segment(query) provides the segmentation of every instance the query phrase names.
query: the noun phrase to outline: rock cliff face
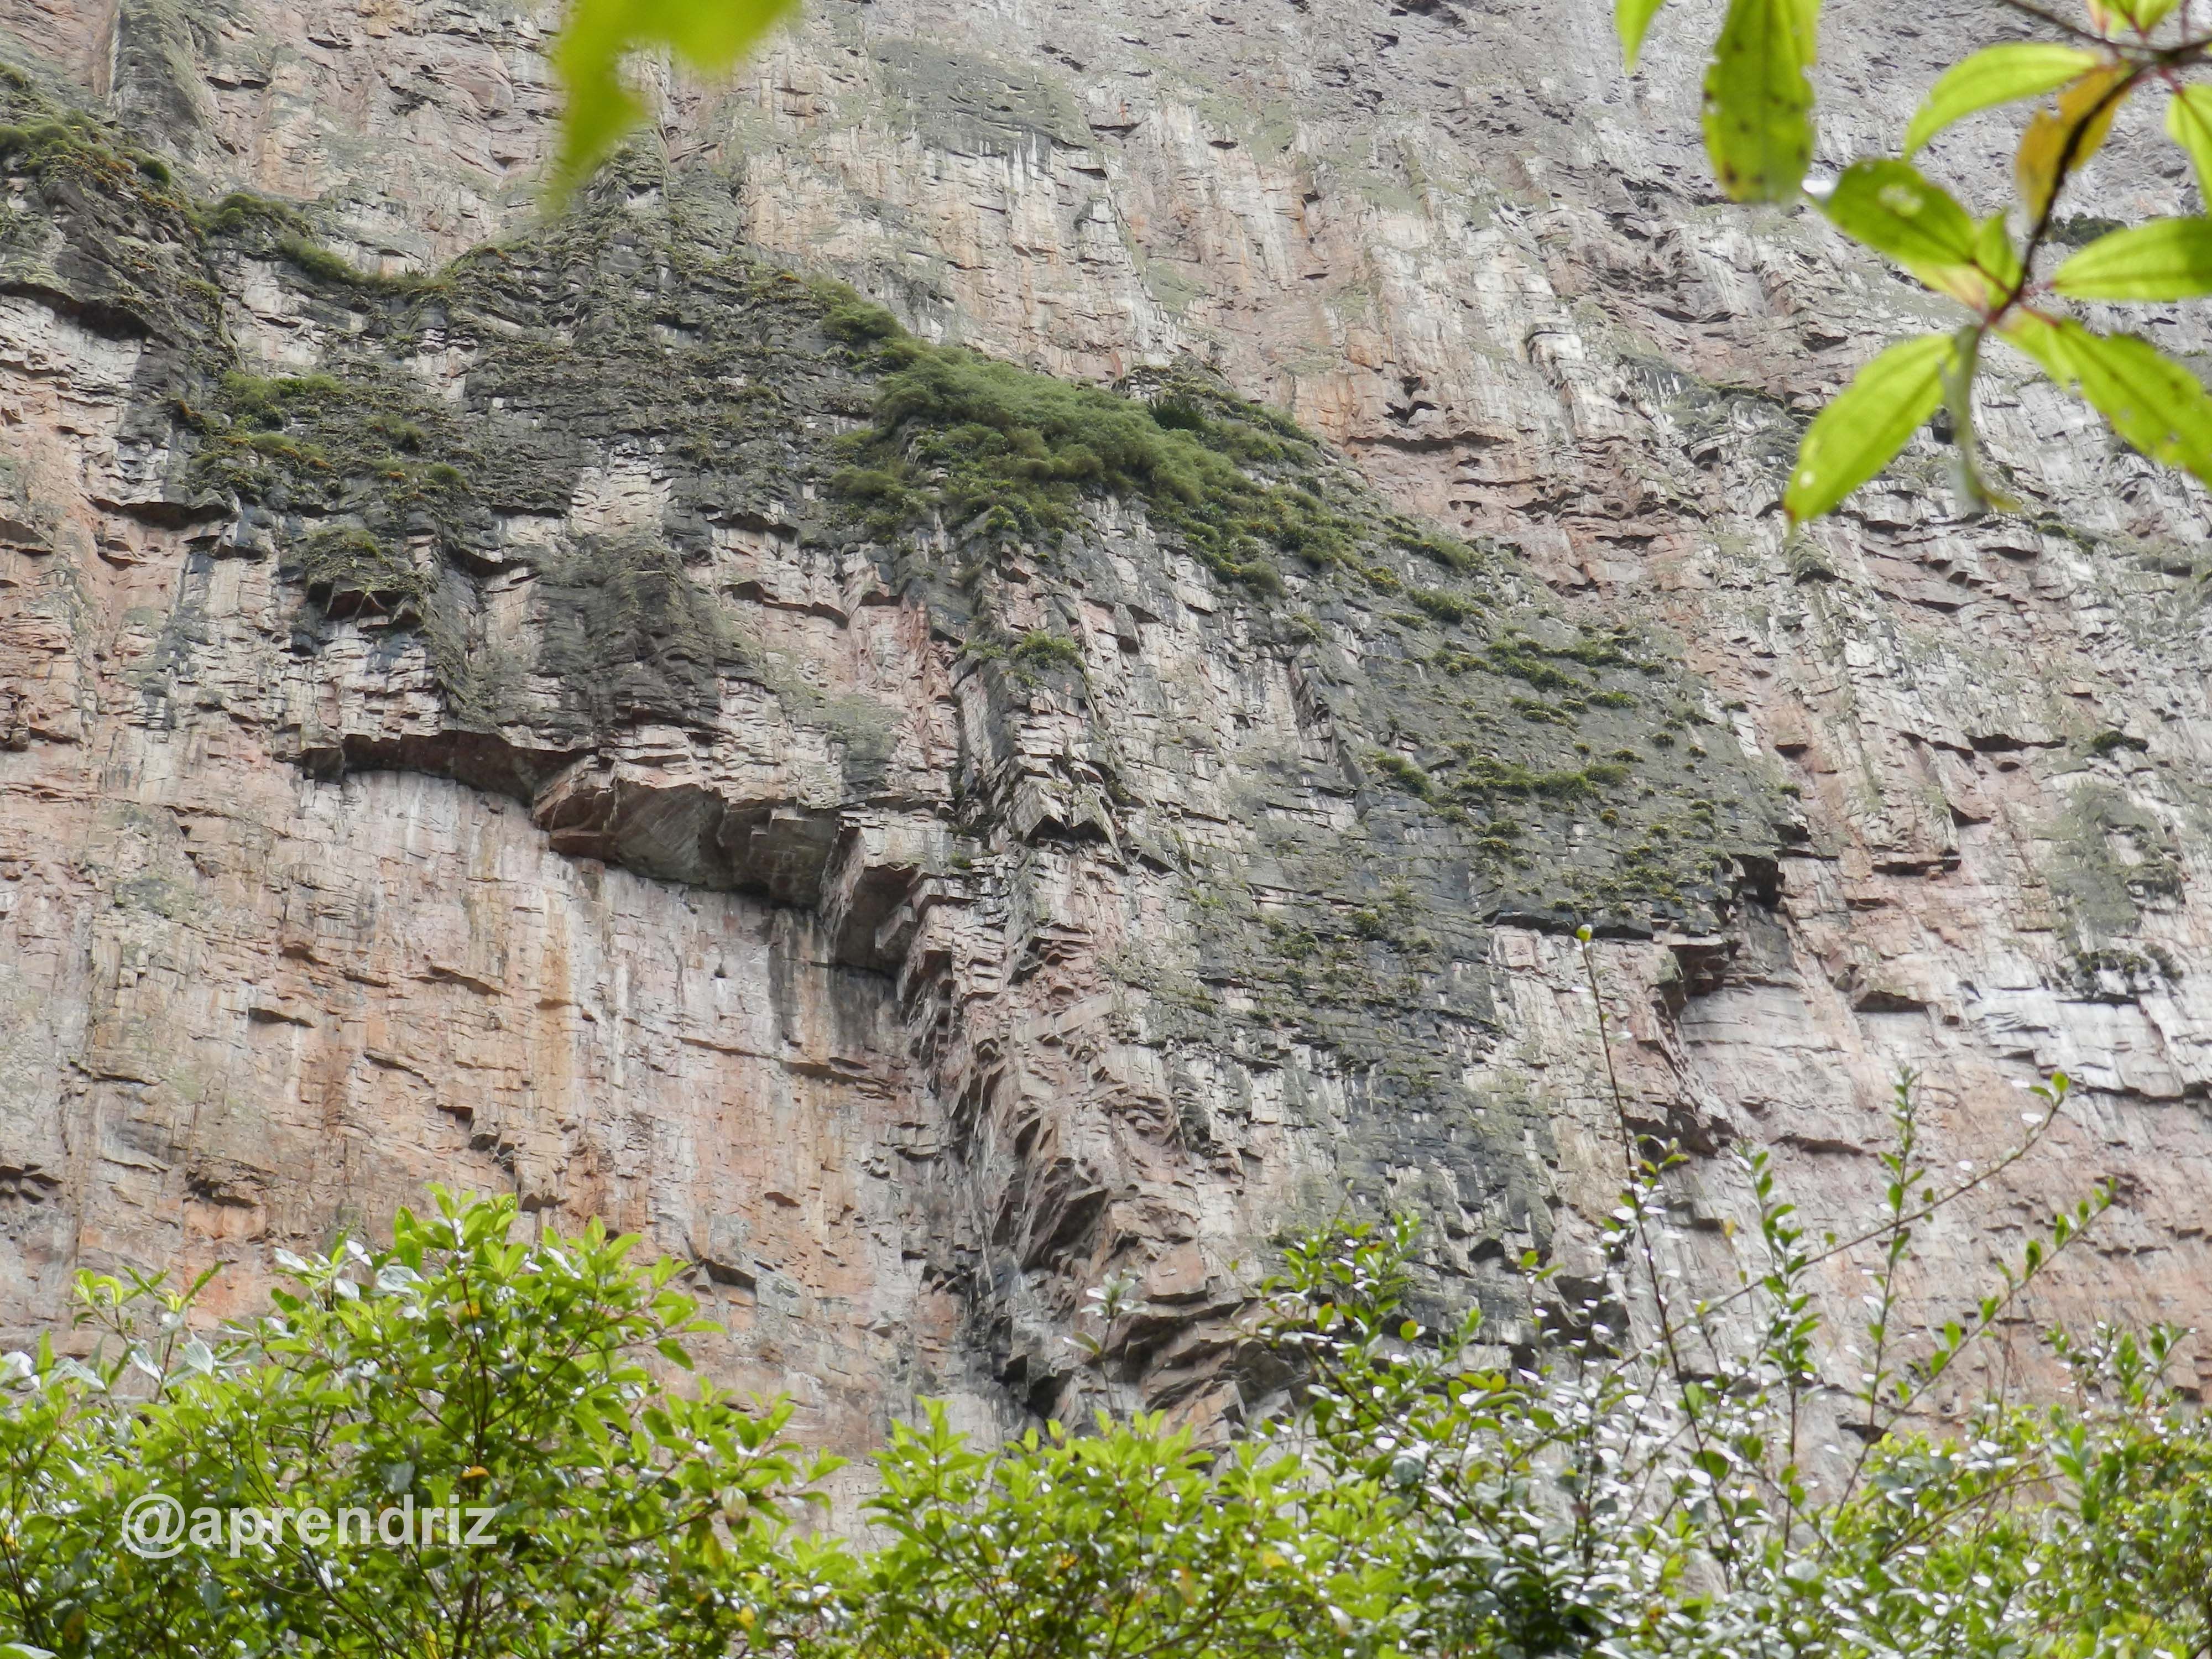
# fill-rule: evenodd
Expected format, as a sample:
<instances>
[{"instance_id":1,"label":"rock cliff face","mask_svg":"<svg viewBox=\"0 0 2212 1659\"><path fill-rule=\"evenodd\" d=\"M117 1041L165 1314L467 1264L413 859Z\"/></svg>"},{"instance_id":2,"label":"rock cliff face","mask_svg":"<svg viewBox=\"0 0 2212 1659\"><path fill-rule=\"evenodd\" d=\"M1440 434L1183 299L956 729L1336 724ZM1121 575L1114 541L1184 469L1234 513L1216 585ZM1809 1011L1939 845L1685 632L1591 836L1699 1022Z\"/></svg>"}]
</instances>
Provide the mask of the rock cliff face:
<instances>
[{"instance_id":1,"label":"rock cliff face","mask_svg":"<svg viewBox=\"0 0 2212 1659\"><path fill-rule=\"evenodd\" d=\"M1624 82L1597 6L824 3L729 89L665 88L663 119L566 220L538 224L529 192L549 139L542 16L383 1L103 8L0 0L12 60L0 246L0 1316L15 1334L52 1320L77 1267L226 1260L240 1300L270 1249L380 1220L429 1181L516 1191L540 1215L600 1214L689 1259L730 1327L718 1371L799 1395L824 1439L862 1446L919 1391L954 1395L978 1425L1108 1397L1230 1419L1269 1383L1237 1360L1235 1314L1282 1231L1343 1206L1413 1205L1431 1218L1431 1294L1520 1316L1509 1260L1537 1248L1585 1281L1619 1148L1574 922L1589 920L1632 1119L1696 1149L1678 1184L1681 1270L1713 1279L1744 1201L1723 1150L1765 1144L1821 1225L1863 1208L1891 1075L1920 1067L1940 1156L1986 1163L2019 1133L2021 1082L2062 1065L2084 1085L2067 1122L1931 1233L1924 1295L1948 1310L2057 1199L2108 1176L2122 1201L2032 1312L2203 1319L2211 967L2199 497L2107 445L2048 387L1991 397L1989 439L2031 512L1971 525L1948 518L1933 436L1838 522L1787 539L1772 502L1802 417L1886 332L1932 308L1805 220L1716 207L1694 150L1688 58ZM1836 155L1881 143L1931 71L1845 8L1828 31ZM1119 1277L1133 1299L1103 1365L1067 1343L1090 1287ZM2124 132L2106 186L2130 206L2185 188ZM1944 161L1998 179L1996 132L1967 129Z\"/></svg>"}]
</instances>

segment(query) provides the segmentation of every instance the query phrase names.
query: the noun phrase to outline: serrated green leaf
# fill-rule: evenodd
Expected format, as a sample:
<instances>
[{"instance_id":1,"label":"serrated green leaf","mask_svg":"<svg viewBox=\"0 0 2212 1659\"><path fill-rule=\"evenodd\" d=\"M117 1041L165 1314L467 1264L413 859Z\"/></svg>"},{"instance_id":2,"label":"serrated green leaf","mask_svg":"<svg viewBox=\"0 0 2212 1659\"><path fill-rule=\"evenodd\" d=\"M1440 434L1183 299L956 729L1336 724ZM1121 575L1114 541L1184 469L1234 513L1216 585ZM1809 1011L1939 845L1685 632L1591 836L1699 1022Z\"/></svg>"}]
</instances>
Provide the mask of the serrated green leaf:
<instances>
[{"instance_id":1,"label":"serrated green leaf","mask_svg":"<svg viewBox=\"0 0 2212 1659\"><path fill-rule=\"evenodd\" d=\"M2070 319L2056 320L2022 312L2006 320L2003 337L2034 358L2057 383L2080 392L2125 441L2149 458L2185 470L2212 484L2212 398L2195 375L2136 335L2098 336Z\"/></svg>"},{"instance_id":2,"label":"serrated green leaf","mask_svg":"<svg viewBox=\"0 0 2212 1659\"><path fill-rule=\"evenodd\" d=\"M2196 173L2201 197L2206 204L2212 205L2212 86L2186 85L2178 89L2169 101L2165 121L2165 132L2190 155Z\"/></svg>"},{"instance_id":3,"label":"serrated green leaf","mask_svg":"<svg viewBox=\"0 0 2212 1659\"><path fill-rule=\"evenodd\" d=\"M1665 0L1615 0L1614 25L1623 54L1626 69L1632 72L1636 69L1644 41L1652 21Z\"/></svg>"},{"instance_id":4,"label":"serrated green leaf","mask_svg":"<svg viewBox=\"0 0 2212 1659\"><path fill-rule=\"evenodd\" d=\"M1908 159L1944 127L1974 112L2001 104L2051 92L2081 76L2101 61L2096 54L2081 48L2046 43L2020 43L1984 48L1956 64L1939 79L1908 126L1902 148Z\"/></svg>"},{"instance_id":5,"label":"serrated green leaf","mask_svg":"<svg viewBox=\"0 0 2212 1659\"><path fill-rule=\"evenodd\" d=\"M2167 218L2110 233L2080 250L2062 264L2051 280L2057 291L2071 298L2097 300L2177 300L2212 295L2212 218Z\"/></svg>"},{"instance_id":6,"label":"serrated green leaf","mask_svg":"<svg viewBox=\"0 0 2212 1659\"><path fill-rule=\"evenodd\" d=\"M1883 468L1943 399L1943 369L1954 346L1951 336L1922 337L1892 345L1861 369L1851 383L1816 419L1803 440L1784 498L1785 509L1793 524L1827 512Z\"/></svg>"},{"instance_id":7,"label":"serrated green leaf","mask_svg":"<svg viewBox=\"0 0 2212 1659\"><path fill-rule=\"evenodd\" d=\"M565 199L644 112L643 105L620 74L622 62L631 52L665 49L703 73L726 70L796 9L797 0L574 0L552 53L552 64L568 94L550 187L556 199Z\"/></svg>"},{"instance_id":8,"label":"serrated green leaf","mask_svg":"<svg viewBox=\"0 0 2212 1659\"><path fill-rule=\"evenodd\" d=\"M1824 215L1848 235L1901 263L1924 283L1977 307L1988 297L1990 285L1976 262L1983 234L1961 204L1909 163L1897 161L1862 161L1848 167L1820 204Z\"/></svg>"},{"instance_id":9,"label":"serrated green leaf","mask_svg":"<svg viewBox=\"0 0 2212 1659\"><path fill-rule=\"evenodd\" d=\"M1810 159L1812 88L1804 71L1813 60L1817 0L1732 0L1704 83L1704 128L1708 154L1723 191L1737 201L1783 201L1796 196Z\"/></svg>"}]
</instances>

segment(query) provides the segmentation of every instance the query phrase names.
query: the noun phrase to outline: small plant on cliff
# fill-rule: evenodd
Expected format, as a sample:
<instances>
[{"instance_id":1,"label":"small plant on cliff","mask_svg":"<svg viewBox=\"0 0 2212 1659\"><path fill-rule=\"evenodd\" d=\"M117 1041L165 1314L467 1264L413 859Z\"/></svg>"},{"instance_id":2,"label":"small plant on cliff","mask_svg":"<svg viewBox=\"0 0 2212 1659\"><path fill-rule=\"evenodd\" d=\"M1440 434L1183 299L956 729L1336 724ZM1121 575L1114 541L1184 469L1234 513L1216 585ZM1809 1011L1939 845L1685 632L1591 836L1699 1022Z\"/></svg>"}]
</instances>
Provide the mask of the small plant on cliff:
<instances>
[{"instance_id":1,"label":"small plant on cliff","mask_svg":"<svg viewBox=\"0 0 2212 1659\"><path fill-rule=\"evenodd\" d=\"M1349 559L1358 537L1352 522L1310 487L1304 474L1319 458L1312 441L1223 397L1200 416L1194 390L1170 390L1152 402L1067 381L908 336L880 308L831 290L822 326L834 337L872 351L881 378L872 428L848 441L852 464L832 480L835 492L866 507L871 530L884 535L935 517L955 534L1045 540L1079 527L1085 498L1113 495L1142 501L1155 524L1173 534L1218 576L1270 594L1282 591L1275 559L1294 554L1318 569Z\"/></svg>"},{"instance_id":2,"label":"small plant on cliff","mask_svg":"<svg viewBox=\"0 0 2212 1659\"><path fill-rule=\"evenodd\" d=\"M1030 631L1013 647L1009 655L1017 670L1031 678L1041 678L1055 671L1081 674L1085 667L1081 647L1067 635L1041 629Z\"/></svg>"}]
</instances>

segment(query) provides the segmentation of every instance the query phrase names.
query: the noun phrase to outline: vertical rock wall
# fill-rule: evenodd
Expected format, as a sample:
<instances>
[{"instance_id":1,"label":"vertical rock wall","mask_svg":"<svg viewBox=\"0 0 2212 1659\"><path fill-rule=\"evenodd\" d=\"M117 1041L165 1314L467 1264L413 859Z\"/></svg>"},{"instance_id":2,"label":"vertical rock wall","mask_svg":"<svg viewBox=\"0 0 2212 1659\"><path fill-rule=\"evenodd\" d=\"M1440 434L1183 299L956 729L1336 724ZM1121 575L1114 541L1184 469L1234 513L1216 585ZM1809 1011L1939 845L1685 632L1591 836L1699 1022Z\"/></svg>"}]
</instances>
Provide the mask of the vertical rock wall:
<instances>
[{"instance_id":1,"label":"vertical rock wall","mask_svg":"<svg viewBox=\"0 0 2212 1659\"><path fill-rule=\"evenodd\" d=\"M568 241L532 229L531 185L547 140L542 19L435 6L0 11L34 78L158 135L204 204L239 185L289 199L357 267L426 274L493 234L521 238L443 295L303 266L281 224L195 229L160 187L12 167L5 282L0 811L10 1323L50 1319L69 1269L117 1258L252 1262L438 1178L510 1188L549 1212L599 1211L691 1257L730 1314L732 1373L805 1391L840 1444L861 1443L917 1388L963 1393L987 1416L1102 1387L1209 1415L1237 1410L1229 1317L1279 1228L1341 1201L1414 1203L1435 1216L1437 1290L1515 1314L1504 1257L1537 1245L1582 1274L1616 1153L1570 922L1590 913L1634 1115L1709 1148L1768 1144L1817 1221L1844 1223L1867 1197L1889 1076L1920 1067L1942 1157L1986 1162L2018 1131L2025 1080L2061 1064L2084 1083L2075 1117L1930 1237L1929 1292L1943 1305L2062 1195L2104 1175L2123 1201L2038 1311L2201 1317L2206 1168L2201 503L2025 379L1988 400L1990 445L2031 511L1972 526L1950 520L1932 436L1838 521L1789 540L1772 502L1802 419L1887 333L1937 309L1807 221L1715 204L1693 149L1687 7L1645 81L1619 76L1601 7L825 4L726 91L669 88L665 115ZM1284 595L1224 578L1133 501L1100 505L1073 538L944 523L919 541L873 536L834 501L835 434L866 427L880 368L719 260L737 247L852 282L919 331L1078 380L1204 368L1340 445L1382 501L1330 460L1300 459L1386 584L1283 557ZM1826 154L1881 144L1932 70L1845 6L1828 27ZM1129 1350L1094 1376L1062 1341L1085 1286L1115 1273L1144 1293ZM1713 1275L1741 1194L1714 1155L1681 1177L1684 1268ZM2130 210L2187 188L2144 134L2119 135L2102 186ZM1392 505L1480 545L1466 569L1391 539ZM739 405L702 428L650 394L679 374ZM208 469L263 420L279 489ZM1970 125L1938 160L2000 186L1999 132ZM332 486L276 453L284 433L364 469ZM717 331L727 314L762 329L766 360ZM1623 666L1591 648L1639 623Z\"/></svg>"}]
</instances>

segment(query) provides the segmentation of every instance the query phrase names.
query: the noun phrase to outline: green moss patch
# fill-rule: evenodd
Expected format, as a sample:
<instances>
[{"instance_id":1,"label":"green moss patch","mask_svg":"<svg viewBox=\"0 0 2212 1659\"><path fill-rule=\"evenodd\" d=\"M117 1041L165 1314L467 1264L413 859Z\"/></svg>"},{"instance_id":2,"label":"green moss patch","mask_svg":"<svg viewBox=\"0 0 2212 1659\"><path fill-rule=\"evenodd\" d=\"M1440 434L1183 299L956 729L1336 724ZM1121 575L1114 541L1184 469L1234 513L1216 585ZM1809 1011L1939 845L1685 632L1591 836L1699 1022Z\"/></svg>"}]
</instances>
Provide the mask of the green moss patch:
<instances>
[{"instance_id":1,"label":"green moss patch","mask_svg":"<svg viewBox=\"0 0 2212 1659\"><path fill-rule=\"evenodd\" d=\"M933 345L884 326L889 314L848 298L832 299L824 327L839 339L881 344L873 367L881 371L871 428L848 444L851 463L833 478L833 489L863 511L872 532L890 537L935 521L1004 541L1048 540L1083 528L1085 500L1115 495L1142 501L1153 522L1221 578L1270 594L1283 591L1279 561L1293 556L1318 568L1349 556L1358 542L1358 525L1304 480L1322 461L1318 444L1284 418L1235 401L1187 377L1163 380L1149 399L1061 380L958 348Z\"/></svg>"},{"instance_id":2,"label":"green moss patch","mask_svg":"<svg viewBox=\"0 0 2212 1659\"><path fill-rule=\"evenodd\" d=\"M562 686L572 733L595 738L644 719L708 726L720 714L720 676L744 665L748 658L723 606L694 580L679 557L665 547L641 538L590 542L546 563L542 576L544 624L536 668Z\"/></svg>"},{"instance_id":3,"label":"green moss patch","mask_svg":"<svg viewBox=\"0 0 2212 1659\"><path fill-rule=\"evenodd\" d=\"M1768 844L1762 784L1725 740L1705 744L1695 692L1654 641L1629 628L1570 623L1510 548L1466 542L1389 508L1344 461L1280 413L1246 403L1194 363L1140 373L1115 389L1075 384L909 335L887 308L847 289L728 253L726 205L675 189L641 209L619 176L565 216L417 280L362 273L313 240L313 210L243 194L196 204L83 122L16 142L0 166L46 169L92 204L54 219L73 237L108 213L117 233L91 251L141 318L183 318L228 261L262 260L331 342L313 373L258 374L229 357L212 323L184 331L167 419L182 440L185 490L211 515L240 503L274 535L300 598L295 638L308 651L346 626L421 635L454 729L495 735L519 716L572 750L639 720L710 726L732 676L768 686L789 719L826 733L859 797L885 778L899 710L828 694L736 634L712 580L737 532L799 566L875 583L926 609L955 675L981 674L994 722L1018 723L1030 701L1076 697L1096 726L1086 756L1109 803L1135 799L1115 775L1115 660L1146 673L1134 618L1190 617L1188 556L1214 579L1200 610L1257 669L1290 676L1305 721L1334 752L1267 760L1249 779L1271 827L1272 888L1302 894L1295 927L1326 942L1340 972L1391 955L1358 994L1395 998L1476 944L1361 927L1387 888L1467 924L1499 913L1629 930L1674 918L1705 926L1729 889L1732 859ZM1218 973L1297 1004L1257 910L1225 896L1213 910ZM591 498L653 503L654 521L555 550L513 530L517 516L554 521ZM987 767L952 780L969 830L987 842L999 779ZM524 592L529 623L507 655L491 647L492 586ZM1313 828L1313 799L1350 791L1357 827ZM127 241L158 221L175 259L164 266ZM434 386L417 366L431 348L466 375ZM1116 617L1113 653L1080 631L1104 609Z\"/></svg>"}]
</instances>

